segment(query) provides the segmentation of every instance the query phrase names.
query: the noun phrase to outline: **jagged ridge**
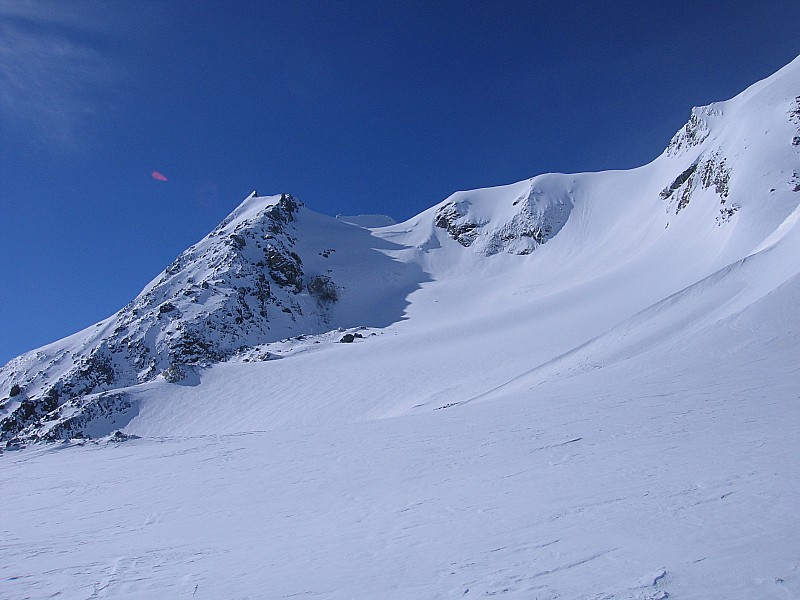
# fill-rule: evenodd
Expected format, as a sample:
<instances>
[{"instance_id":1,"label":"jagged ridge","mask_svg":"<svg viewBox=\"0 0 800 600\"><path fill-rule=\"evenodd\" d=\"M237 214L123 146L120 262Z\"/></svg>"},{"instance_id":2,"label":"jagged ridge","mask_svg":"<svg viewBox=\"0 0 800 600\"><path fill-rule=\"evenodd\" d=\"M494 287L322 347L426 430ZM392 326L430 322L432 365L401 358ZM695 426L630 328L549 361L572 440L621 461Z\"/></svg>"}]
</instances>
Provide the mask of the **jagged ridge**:
<instances>
[{"instance_id":1,"label":"jagged ridge","mask_svg":"<svg viewBox=\"0 0 800 600\"><path fill-rule=\"evenodd\" d=\"M284 332L305 315L324 319L327 307L338 299L337 286L328 275L305 275L302 258L292 249L296 243L292 226L304 205L287 193L266 201L254 194L200 242L184 252L132 302L104 323L78 349L58 348L53 354L43 351L13 361L3 369L5 376L22 385L17 407L2 419L0 434L6 440L26 430L33 431L43 422L63 420L76 408L97 407L100 396L91 401L91 394L150 381L163 373L168 380L178 382L193 367L222 361L244 348L271 340L273 330ZM75 423L89 420L70 417L72 425L49 429L48 437L78 431ZM58 366L72 361L73 365L60 372Z\"/></svg>"}]
</instances>

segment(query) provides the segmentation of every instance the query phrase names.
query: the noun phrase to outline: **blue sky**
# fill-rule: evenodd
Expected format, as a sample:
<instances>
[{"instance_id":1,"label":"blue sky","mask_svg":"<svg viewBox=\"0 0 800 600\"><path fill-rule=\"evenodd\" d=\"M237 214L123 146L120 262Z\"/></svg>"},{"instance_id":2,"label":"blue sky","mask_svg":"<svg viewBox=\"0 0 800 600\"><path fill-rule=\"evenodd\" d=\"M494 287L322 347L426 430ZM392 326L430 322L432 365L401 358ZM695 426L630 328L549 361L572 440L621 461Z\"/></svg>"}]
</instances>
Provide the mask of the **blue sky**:
<instances>
[{"instance_id":1,"label":"blue sky","mask_svg":"<svg viewBox=\"0 0 800 600\"><path fill-rule=\"evenodd\" d=\"M0 265L4 285L0 300L0 362L86 327L120 309L184 249L207 233L254 188L263 194L291 192L314 210L328 214L386 213L401 221L435 204L456 190L508 183L550 171L572 172L635 167L655 158L686 119L692 106L729 98L800 54L800 18L794 1L748 2L571 2L320 2L86 1L55 2L0 0ZM152 179L153 170L165 174L167 182Z\"/></svg>"}]
</instances>

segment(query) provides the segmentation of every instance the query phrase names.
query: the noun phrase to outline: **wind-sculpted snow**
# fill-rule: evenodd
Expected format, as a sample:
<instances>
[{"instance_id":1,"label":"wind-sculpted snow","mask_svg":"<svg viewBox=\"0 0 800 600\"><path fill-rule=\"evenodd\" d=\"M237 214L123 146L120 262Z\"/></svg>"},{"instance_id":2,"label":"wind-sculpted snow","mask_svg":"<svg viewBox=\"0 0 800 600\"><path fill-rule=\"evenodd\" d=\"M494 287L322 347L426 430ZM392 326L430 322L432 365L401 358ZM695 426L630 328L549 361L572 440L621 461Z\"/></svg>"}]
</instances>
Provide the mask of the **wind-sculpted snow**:
<instances>
[{"instance_id":1,"label":"wind-sculpted snow","mask_svg":"<svg viewBox=\"0 0 800 600\"><path fill-rule=\"evenodd\" d=\"M550 196L537 189L532 179L528 190L511 202L511 210L501 211L493 204L488 211L475 202L474 193L460 193L436 210L434 221L437 228L444 229L448 235L460 244L488 256L502 252L524 255L530 253L538 246L546 242L560 231L568 219L573 204L567 196Z\"/></svg>"}]
</instances>

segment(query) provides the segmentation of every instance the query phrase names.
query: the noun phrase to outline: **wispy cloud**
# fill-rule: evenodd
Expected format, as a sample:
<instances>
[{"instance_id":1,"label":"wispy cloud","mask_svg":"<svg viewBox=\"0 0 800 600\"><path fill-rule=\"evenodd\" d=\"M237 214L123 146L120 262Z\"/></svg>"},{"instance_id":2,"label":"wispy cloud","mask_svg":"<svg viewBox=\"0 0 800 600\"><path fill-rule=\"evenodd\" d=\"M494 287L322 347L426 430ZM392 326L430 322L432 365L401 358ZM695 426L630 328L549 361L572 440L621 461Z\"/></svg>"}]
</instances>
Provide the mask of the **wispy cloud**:
<instances>
[{"instance_id":1,"label":"wispy cloud","mask_svg":"<svg viewBox=\"0 0 800 600\"><path fill-rule=\"evenodd\" d=\"M44 141L65 143L71 140L78 129L101 110L104 94L99 93L116 74L116 70L105 56L86 42L93 35L102 35L102 21L94 10L86 12L87 3L65 3L54 7L68 7L70 10L55 10L52 2L4 2L0 0L0 118L7 127L30 132Z\"/></svg>"},{"instance_id":2,"label":"wispy cloud","mask_svg":"<svg viewBox=\"0 0 800 600\"><path fill-rule=\"evenodd\" d=\"M108 31L109 27L117 21L115 13L111 11L111 7L115 5L120 6L119 1L112 3L101 0L70 0L66 2L54 2L50 0L0 0L0 17L25 20L30 22L62 26L77 30L92 31Z\"/></svg>"}]
</instances>

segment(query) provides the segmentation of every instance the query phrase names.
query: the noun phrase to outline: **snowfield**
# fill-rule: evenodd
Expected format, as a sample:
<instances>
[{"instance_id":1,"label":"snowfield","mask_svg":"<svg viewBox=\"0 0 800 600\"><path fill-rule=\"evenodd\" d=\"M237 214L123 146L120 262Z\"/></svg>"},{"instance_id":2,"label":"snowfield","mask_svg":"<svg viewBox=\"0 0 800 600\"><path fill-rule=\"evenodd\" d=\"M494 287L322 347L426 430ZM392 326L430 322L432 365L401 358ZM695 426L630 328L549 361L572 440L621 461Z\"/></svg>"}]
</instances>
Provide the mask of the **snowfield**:
<instances>
[{"instance_id":1,"label":"snowfield","mask_svg":"<svg viewBox=\"0 0 800 600\"><path fill-rule=\"evenodd\" d=\"M786 365L776 365L761 376L784 375L784 384L752 383L757 366L725 383L694 371L682 376L683 363L664 366L621 387L612 374L590 388L580 385L435 412L352 424L234 434L43 446L4 455L1 578L4 598L61 598L441 598L498 596L506 598L791 598L800 595L798 563L797 386L785 380Z\"/></svg>"},{"instance_id":2,"label":"snowfield","mask_svg":"<svg viewBox=\"0 0 800 600\"><path fill-rule=\"evenodd\" d=\"M94 327L13 360L0 370L0 422L6 447L0 458L0 598L171 598L224 599L303 598L706 599L800 599L800 439L800 58L731 100L696 109L658 159L633 171L543 175L508 186L459 192L403 224L378 215L332 218L314 213L291 196L249 197L212 233L185 252L124 309Z\"/></svg>"}]
</instances>

